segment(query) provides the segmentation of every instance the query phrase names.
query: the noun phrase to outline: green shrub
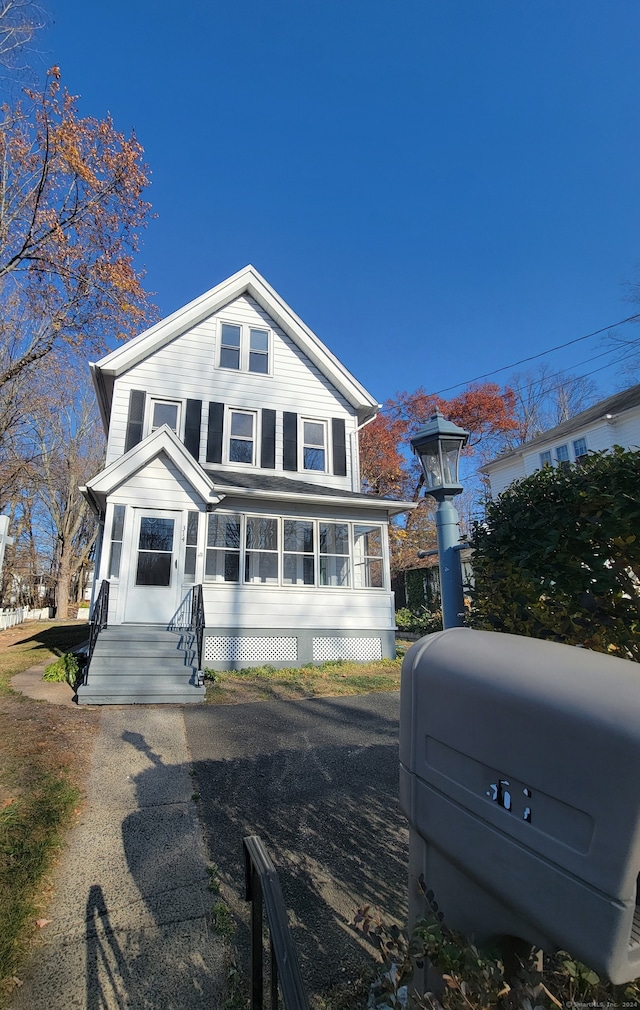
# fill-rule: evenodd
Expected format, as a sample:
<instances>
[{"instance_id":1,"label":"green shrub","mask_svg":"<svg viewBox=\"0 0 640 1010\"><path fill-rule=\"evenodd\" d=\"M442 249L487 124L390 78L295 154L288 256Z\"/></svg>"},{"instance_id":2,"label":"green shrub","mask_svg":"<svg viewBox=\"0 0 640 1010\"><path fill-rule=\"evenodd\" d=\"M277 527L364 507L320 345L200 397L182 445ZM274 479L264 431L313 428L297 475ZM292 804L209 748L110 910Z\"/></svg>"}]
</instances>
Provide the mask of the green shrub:
<instances>
[{"instance_id":1,"label":"green shrub","mask_svg":"<svg viewBox=\"0 0 640 1010\"><path fill-rule=\"evenodd\" d=\"M611 452L591 454L574 467L545 467L511 486L487 507L485 521L476 525L473 533L475 585L471 621L473 627L561 642L640 661L640 477L640 453L615 447Z\"/></svg>"},{"instance_id":2,"label":"green shrub","mask_svg":"<svg viewBox=\"0 0 640 1010\"><path fill-rule=\"evenodd\" d=\"M52 663L46 667L43 676L44 680L50 682L68 682L73 688L79 679L81 670L80 662L77 655L73 653L65 653Z\"/></svg>"},{"instance_id":3,"label":"green shrub","mask_svg":"<svg viewBox=\"0 0 640 1010\"><path fill-rule=\"evenodd\" d=\"M399 630L422 635L433 633L442 630L442 621L440 612L431 613L423 607L412 611L408 608L402 608L396 611L396 625Z\"/></svg>"}]
</instances>

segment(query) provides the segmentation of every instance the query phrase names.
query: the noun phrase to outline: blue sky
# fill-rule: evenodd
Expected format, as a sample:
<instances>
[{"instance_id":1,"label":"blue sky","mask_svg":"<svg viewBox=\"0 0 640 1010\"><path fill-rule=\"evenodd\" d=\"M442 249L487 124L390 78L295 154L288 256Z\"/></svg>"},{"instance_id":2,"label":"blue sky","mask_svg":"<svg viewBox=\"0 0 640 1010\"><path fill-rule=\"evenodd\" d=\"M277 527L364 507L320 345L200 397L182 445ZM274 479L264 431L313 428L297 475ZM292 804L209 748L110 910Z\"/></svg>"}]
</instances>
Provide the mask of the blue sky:
<instances>
[{"instance_id":1,"label":"blue sky","mask_svg":"<svg viewBox=\"0 0 640 1010\"><path fill-rule=\"evenodd\" d=\"M251 261L314 331L379 400L421 385L434 392L596 330L636 311L625 299L625 284L640 279L638 169L640 162L640 5L637 0L432 0L225 0L192 0L181 5L160 0L43 0L54 22L39 42L45 63L59 63L65 85L80 97L81 112L100 117L109 109L119 129L136 131L153 174L149 198L158 216L148 228L140 258L162 314L171 312ZM559 367L569 367L602 349L594 338L548 359ZM611 368L595 375L606 394L621 381ZM576 369L583 373L603 363L599 360Z\"/></svg>"}]
</instances>

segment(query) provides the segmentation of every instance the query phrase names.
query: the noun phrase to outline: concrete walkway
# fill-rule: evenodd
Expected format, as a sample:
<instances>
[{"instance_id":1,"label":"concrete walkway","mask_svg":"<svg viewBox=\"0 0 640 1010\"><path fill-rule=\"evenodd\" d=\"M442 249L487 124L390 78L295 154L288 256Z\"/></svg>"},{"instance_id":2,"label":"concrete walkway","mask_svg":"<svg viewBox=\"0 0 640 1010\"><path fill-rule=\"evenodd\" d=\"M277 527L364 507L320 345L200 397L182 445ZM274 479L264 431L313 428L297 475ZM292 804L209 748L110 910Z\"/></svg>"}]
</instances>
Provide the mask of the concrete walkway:
<instances>
[{"instance_id":1,"label":"concrete walkway","mask_svg":"<svg viewBox=\"0 0 640 1010\"><path fill-rule=\"evenodd\" d=\"M182 709L172 706L103 708L87 789L87 801L76 826L72 830L54 880L54 897L46 917L52 920L40 933L41 942L22 976L24 985L13 992L12 1010L123 1010L182 1010L218 1007L224 996L226 961L224 946L211 929L211 908L215 897L208 889L207 854L195 805ZM61 703L66 704L71 689L55 684ZM19 687L14 678L14 688L32 694L27 683Z\"/></svg>"}]
</instances>

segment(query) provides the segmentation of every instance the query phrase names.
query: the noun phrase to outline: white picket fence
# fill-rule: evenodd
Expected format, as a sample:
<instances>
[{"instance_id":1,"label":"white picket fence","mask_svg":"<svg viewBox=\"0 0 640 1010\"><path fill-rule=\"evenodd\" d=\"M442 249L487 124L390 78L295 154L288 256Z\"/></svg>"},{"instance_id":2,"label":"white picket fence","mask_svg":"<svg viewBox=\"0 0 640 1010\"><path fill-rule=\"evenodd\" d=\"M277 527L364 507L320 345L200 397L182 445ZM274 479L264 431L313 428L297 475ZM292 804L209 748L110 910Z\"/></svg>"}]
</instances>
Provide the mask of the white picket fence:
<instances>
[{"instance_id":1,"label":"white picket fence","mask_svg":"<svg viewBox=\"0 0 640 1010\"><path fill-rule=\"evenodd\" d=\"M48 620L53 612L49 607L31 610L26 607L21 608L7 609L0 608L0 631L17 625L22 623L26 620Z\"/></svg>"}]
</instances>

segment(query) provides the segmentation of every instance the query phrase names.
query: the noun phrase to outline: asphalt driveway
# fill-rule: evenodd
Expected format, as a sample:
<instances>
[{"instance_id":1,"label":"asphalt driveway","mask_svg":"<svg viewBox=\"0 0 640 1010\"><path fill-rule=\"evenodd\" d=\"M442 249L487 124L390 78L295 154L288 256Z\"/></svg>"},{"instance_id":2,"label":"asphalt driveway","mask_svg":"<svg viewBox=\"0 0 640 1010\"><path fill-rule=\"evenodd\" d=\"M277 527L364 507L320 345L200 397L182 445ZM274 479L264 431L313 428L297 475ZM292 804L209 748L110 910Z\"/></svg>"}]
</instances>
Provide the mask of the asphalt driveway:
<instances>
[{"instance_id":1,"label":"asphalt driveway","mask_svg":"<svg viewBox=\"0 0 640 1010\"><path fill-rule=\"evenodd\" d=\"M243 899L244 874L241 842L245 833L262 836L279 873L305 981L312 994L354 980L365 957L361 940L347 925L357 908L369 902L401 922L406 919L408 831L398 803L398 692L353 697L215 707L201 706L184 709L187 737L211 859L218 865L225 898L241 923L237 939L241 951L246 951L248 911Z\"/></svg>"}]
</instances>

